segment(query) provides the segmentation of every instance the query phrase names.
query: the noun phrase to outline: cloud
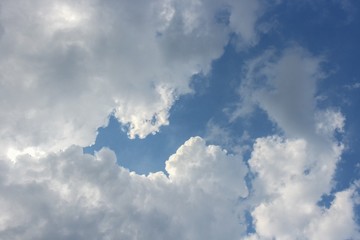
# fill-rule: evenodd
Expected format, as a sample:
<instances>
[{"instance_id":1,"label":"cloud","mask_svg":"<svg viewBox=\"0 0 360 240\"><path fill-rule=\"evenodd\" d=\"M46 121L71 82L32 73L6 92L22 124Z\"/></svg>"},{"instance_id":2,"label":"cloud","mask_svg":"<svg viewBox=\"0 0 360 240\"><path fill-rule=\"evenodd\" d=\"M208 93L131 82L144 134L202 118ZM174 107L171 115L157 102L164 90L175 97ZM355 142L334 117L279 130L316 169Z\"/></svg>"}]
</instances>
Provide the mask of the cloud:
<instances>
[{"instance_id":1,"label":"cloud","mask_svg":"<svg viewBox=\"0 0 360 240\"><path fill-rule=\"evenodd\" d=\"M300 203L299 205L295 205L291 212L293 216L290 215L286 216L289 212L287 205L284 206L282 201L274 202L267 204L260 205L254 212L256 226L259 234L252 234L247 239L297 239L316 239L320 238L333 239L355 239L359 238L359 229L354 220L354 216L352 192L351 190L348 190L337 193L334 201L332 205L329 209L322 209L311 206L307 206L306 203ZM285 214L280 213L285 209Z\"/></svg>"},{"instance_id":2,"label":"cloud","mask_svg":"<svg viewBox=\"0 0 360 240\"><path fill-rule=\"evenodd\" d=\"M244 116L251 113L256 106L266 112L268 116L282 131L282 136L271 136L259 138L255 142L249 163L250 170L255 176L252 182L252 192L247 200L252 207L251 213L256 234L250 235L248 239L316 239L324 237L331 239L358 239L358 227L355 222L353 209L357 202L353 200L354 187L334 194L335 198L328 209L319 204L323 195L329 195L334 188L333 177L344 148L343 144L335 139L334 134L343 132L345 118L340 112L329 109L321 110L316 107L316 83L326 75L321 69L322 58L314 56L303 49L298 47L293 47L276 54L271 50L248 62L246 69L245 79L239 90L241 101L233 117ZM337 215L344 211L340 220Z\"/></svg>"},{"instance_id":3,"label":"cloud","mask_svg":"<svg viewBox=\"0 0 360 240\"><path fill-rule=\"evenodd\" d=\"M147 176L137 174L117 165L114 153L106 148L93 155L83 154L82 147L94 142L97 127L107 125L108 115L113 114L127 129L130 138L138 137L143 138L158 131L160 127L169 124L169 110L179 96L191 92L189 82L194 74L211 72L211 62L221 56L231 34L236 34L238 50L252 46L258 41L256 24L264 9L260 1L174 1L170 0L150 1L38 1L5 0L0 3L0 124L0 211L0 239L240 239L275 239L359 238L358 227L355 222L353 208L358 202L355 185L340 192L333 192L333 177L344 147L334 136L335 131L342 133L345 119L340 112L329 109L319 110L316 105L316 83L325 77L321 64L325 60L297 46L278 52L271 50L247 62L239 92L241 102L232 116L233 121L252 112L257 107L265 111L282 132L274 136L265 136L256 140L249 160L245 162L241 155L229 154L218 146L207 145L201 137L189 138L166 163L166 172L151 173ZM209 122L209 137L232 135ZM246 212L251 212L255 232L247 237ZM334 200L328 209L318 203L324 195L334 195Z\"/></svg>"},{"instance_id":4,"label":"cloud","mask_svg":"<svg viewBox=\"0 0 360 240\"><path fill-rule=\"evenodd\" d=\"M189 82L193 74L209 72L212 61L222 55L224 46L228 43L230 32L245 36L240 40L244 45L252 41L256 34L255 26L260 4L255 0L248 6L248 1L178 1L164 0L152 2L146 1L102 1L92 0L75 2L71 1L51 1L37 0L30 3L22 0L12 1L1 1L0 24L1 28L0 43L1 54L0 61L0 123L2 127L0 131L2 149L12 148L16 151L23 152L29 147L38 152L63 149L73 144L87 146L94 142L97 128L106 125L108 116L113 113L121 123L126 126L130 138L138 137L143 138L158 131L161 126L168 125L169 110L179 95L190 93ZM229 23L216 20L216 16L230 8L235 10L230 12ZM235 27L237 19L232 20L234 14L246 15L246 19L241 21L241 27Z\"/></svg>"},{"instance_id":5,"label":"cloud","mask_svg":"<svg viewBox=\"0 0 360 240\"><path fill-rule=\"evenodd\" d=\"M360 237L359 228L354 221L354 190L353 188L340 192L335 195L335 199L332 204L331 208L323 212L318 217L313 219L310 224L308 231L310 239L315 239L323 237L327 239L355 239Z\"/></svg>"},{"instance_id":6,"label":"cloud","mask_svg":"<svg viewBox=\"0 0 360 240\"><path fill-rule=\"evenodd\" d=\"M211 145L204 149L205 141L198 137L189 140L177 150L176 154L172 155L166 163L166 170L169 174L169 179L175 183L197 185L199 182L205 192L219 193L222 196L224 191L228 191L230 195L245 197L247 196L247 191L246 186L243 180L246 174L246 167L240 156L229 156L227 161L222 161L227 151L222 150L217 146ZM239 182L243 182L243 184L239 186ZM200 146L197 148L193 147L195 146Z\"/></svg>"},{"instance_id":7,"label":"cloud","mask_svg":"<svg viewBox=\"0 0 360 240\"><path fill-rule=\"evenodd\" d=\"M252 213L257 234L261 239L295 239L299 238L314 239L325 236L330 239L357 239L358 235L358 228L355 222L353 209L355 205L353 197L354 189L349 189L335 194L335 199L328 210L318 204L323 194L329 194L332 187L332 178L341 155L341 147L329 144L328 149L312 149L304 139L284 139L277 137L268 137L257 140L249 162L250 168L257 176L252 183L254 191L250 201L255 206Z\"/></svg>"},{"instance_id":8,"label":"cloud","mask_svg":"<svg viewBox=\"0 0 360 240\"><path fill-rule=\"evenodd\" d=\"M255 178L251 180L250 190L244 180L249 170L241 156L229 154L218 146L206 145L205 140L199 137L192 137L181 146L166 162L166 172L151 173L146 176L137 174L117 165L115 154L110 150L105 148L93 155L83 154L82 147L74 146L56 153L49 153L41 157L35 157L28 154L18 155L14 162L2 157L0 161L0 206L2 213L0 220L0 239L45 239L49 238L68 239L147 239L151 238L166 239L272 239L293 239L300 238L315 239L322 235L334 240L343 236L356 239L358 235L358 227L354 220L355 192L356 186L335 194L335 198L329 208L317 204L324 194L329 194L332 187L332 177L343 148L333 140L329 142L321 148L313 148L306 139L269 136L256 139L248 165ZM256 232L247 237L247 224L245 214L250 210ZM326 124L332 119L336 122L338 118L334 117L323 123ZM339 124L332 123L333 131Z\"/></svg>"},{"instance_id":9,"label":"cloud","mask_svg":"<svg viewBox=\"0 0 360 240\"><path fill-rule=\"evenodd\" d=\"M218 239L222 237L233 239L244 231L244 219L237 213L238 199L247 197L247 188L243 179L248 170L240 156L227 155L225 151L215 146L206 146L204 140L199 137L194 137L185 142L166 163L167 176L161 172L153 173L146 176L131 172L117 165L115 155L111 150L103 149L94 156L83 154L81 148L75 146L56 154L52 153L43 158L35 158L28 155L18 156L16 164L4 159L0 160L1 196L0 206L2 213L0 221L0 239L46 239L50 238L65 239L147 239L151 238L164 239Z\"/></svg>"},{"instance_id":10,"label":"cloud","mask_svg":"<svg viewBox=\"0 0 360 240\"><path fill-rule=\"evenodd\" d=\"M319 80L323 79L325 75L321 69L321 63L324 61L322 57L316 57L312 55L304 49L296 46L288 48L280 53L277 53L273 50L269 50L260 56L247 62L246 69L245 78L241 85L239 92L241 98L241 102L238 109L234 113L232 119L236 118L240 116L245 116L253 111L254 106L258 105L262 109L266 111L270 119L276 123L288 136L310 136L314 131L314 121L315 101L316 85Z\"/></svg>"}]
</instances>

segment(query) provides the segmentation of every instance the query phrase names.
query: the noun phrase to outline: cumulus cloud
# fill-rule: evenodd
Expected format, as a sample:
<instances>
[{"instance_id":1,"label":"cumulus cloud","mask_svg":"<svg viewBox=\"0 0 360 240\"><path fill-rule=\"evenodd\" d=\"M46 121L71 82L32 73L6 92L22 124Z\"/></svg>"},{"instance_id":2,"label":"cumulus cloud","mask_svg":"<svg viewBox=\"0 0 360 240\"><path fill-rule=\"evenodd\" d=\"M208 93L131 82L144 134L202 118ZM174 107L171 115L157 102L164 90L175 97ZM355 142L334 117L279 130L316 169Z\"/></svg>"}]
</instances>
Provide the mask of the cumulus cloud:
<instances>
[{"instance_id":1,"label":"cumulus cloud","mask_svg":"<svg viewBox=\"0 0 360 240\"><path fill-rule=\"evenodd\" d=\"M233 117L245 116L253 111L254 106L264 110L272 121L282 130L283 136L270 136L257 139L254 145L249 164L250 170L256 176L252 182L253 190L248 200L253 204L251 213L256 233L250 236L249 239L316 239L324 237L328 239L355 239L359 237L358 228L355 222L353 209L356 203L353 198L354 188L335 193L335 198L329 209L319 204L323 195L331 194L336 166L340 159L344 146L334 138L334 133L343 131L345 119L341 113L330 109L320 110L316 107L316 83L325 76L321 68L322 57L315 57L300 47L293 47L276 54L271 50L247 63L245 79L240 88L241 102ZM344 210L341 220L338 214Z\"/></svg>"},{"instance_id":2,"label":"cumulus cloud","mask_svg":"<svg viewBox=\"0 0 360 240\"><path fill-rule=\"evenodd\" d=\"M230 239L245 233L244 215L237 210L239 201L248 195L244 179L247 169L240 156L229 155L219 147L205 145L205 141L200 138L190 138L167 163L167 175L161 172L142 176L117 166L114 154L109 150L103 149L94 156L83 154L81 148L94 142L97 127L106 125L108 117L111 113L126 127L130 138L138 137L142 138L158 131L160 127L168 124L169 109L179 96L191 92L189 82L195 73L209 73L212 61L221 55L231 32L239 36L239 43L251 46L256 38L255 24L259 14L260 3L256 1L174 1L170 0L148 1L43 1L4 1L0 3L0 121L1 128L0 151L0 206L2 213L0 219L0 238L5 239L177 239L218 239L224 237ZM236 24L234 14L246 15L246 20Z\"/></svg>"},{"instance_id":3,"label":"cumulus cloud","mask_svg":"<svg viewBox=\"0 0 360 240\"><path fill-rule=\"evenodd\" d=\"M113 152L104 148L94 156L83 154L81 148L75 146L56 154L51 154L43 158L35 158L28 155L18 156L16 163L1 159L1 202L0 239L119 239L205 239L218 239L222 237L234 239L245 231L244 218L236 211L240 199L247 197L247 189L244 179L247 169L240 156L229 155L219 147L206 145L204 140L199 137L194 137L185 142L166 163L167 176L161 172L153 173L146 176L140 175L118 166Z\"/></svg>"},{"instance_id":4,"label":"cumulus cloud","mask_svg":"<svg viewBox=\"0 0 360 240\"><path fill-rule=\"evenodd\" d=\"M166 162L166 172L151 173L146 176L137 174L117 165L115 154L110 150L105 148L93 155L84 154L81 147L73 146L61 152L49 153L43 157L35 157L28 154L20 155L13 162L3 157L0 162L0 206L2 213L0 220L0 238L5 239L112 239L116 238L127 239L217 239L221 238L232 239L316 239L324 235L329 239L340 239L344 236L355 239L358 237L358 227L354 221L355 186L335 194L335 198L329 209L317 204L323 194L330 192L332 176L343 147L330 141L328 147L319 150L311 147L305 139L299 138L287 139L276 135L257 139L248 166L255 176L249 190L244 179L249 170L241 156L229 154L218 146L206 145L205 140L199 137L190 138ZM245 215L250 210L256 232L247 237L247 223Z\"/></svg>"},{"instance_id":5,"label":"cumulus cloud","mask_svg":"<svg viewBox=\"0 0 360 240\"><path fill-rule=\"evenodd\" d=\"M355 223L353 207L358 201L355 196L358 186L333 193L333 177L344 146L334 138L334 133L343 131L345 118L340 112L328 109L318 110L316 104L316 83L325 76L320 66L325 59L313 55L300 47L292 47L280 52L270 50L247 63L239 92L241 100L238 109L233 113L232 120L250 113L257 107L263 109L282 132L279 136L266 136L255 141L250 158L246 165L241 155L230 155L220 147L208 144L200 137L189 138L166 163L166 172L152 173L146 176L137 174L117 165L114 153L108 149L103 149L94 155L83 154L82 147L94 142L97 127L106 125L108 117L111 113L126 127L130 138L143 137L158 131L160 127L168 124L169 110L179 96L191 92L189 81L194 74L209 72L213 60L221 56L231 34L235 33L239 50L254 45L258 39L256 23L263 10L262 1L192 1L188 0L130 1L44 1L3 0L0 4L0 137L0 239L7 239L252 239L319 239L359 238L358 227ZM209 137L231 137L231 132L223 132L215 126L209 126ZM319 204L323 194L334 194L334 200L328 208ZM250 212L255 232L247 237L246 212Z\"/></svg>"},{"instance_id":6,"label":"cumulus cloud","mask_svg":"<svg viewBox=\"0 0 360 240\"><path fill-rule=\"evenodd\" d=\"M329 194L332 187L332 177L341 153L341 147L334 145L326 149L312 149L304 139L287 140L277 137L268 137L257 140L249 162L251 170L257 175L253 183L254 191L251 202L255 205L252 214L258 237L266 239L317 239L326 236L327 239L355 239L359 237L353 210L355 203L353 197L353 188L335 194L335 199L328 210L318 204L323 194Z\"/></svg>"},{"instance_id":7,"label":"cumulus cloud","mask_svg":"<svg viewBox=\"0 0 360 240\"><path fill-rule=\"evenodd\" d=\"M143 138L149 134L157 132L161 126L168 125L169 110L179 95L189 93L189 82L193 74L209 72L212 61L220 56L229 39L229 33L233 32L242 37L240 41L248 46L256 36L255 24L259 14L260 3L256 1L215 1L174 1L170 0L148 1L50 1L38 0L30 2L20 0L14 1L5 0L0 3L0 49L2 53L0 59L0 105L1 145L3 149L14 148L13 152L36 152L63 149L73 144L84 146L92 144L95 139L97 128L106 125L108 116L113 113L119 121L126 126L130 138L138 137ZM239 25L234 15L246 15ZM225 20L220 20L216 17L225 11Z\"/></svg>"}]
</instances>

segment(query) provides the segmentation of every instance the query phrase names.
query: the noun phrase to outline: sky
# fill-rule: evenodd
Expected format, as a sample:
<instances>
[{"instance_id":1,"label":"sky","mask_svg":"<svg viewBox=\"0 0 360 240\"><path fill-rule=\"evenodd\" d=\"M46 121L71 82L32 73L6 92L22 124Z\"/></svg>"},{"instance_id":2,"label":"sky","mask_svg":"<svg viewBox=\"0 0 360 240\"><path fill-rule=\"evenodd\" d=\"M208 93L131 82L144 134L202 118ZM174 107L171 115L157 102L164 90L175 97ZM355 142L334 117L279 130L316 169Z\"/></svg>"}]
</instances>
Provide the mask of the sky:
<instances>
[{"instance_id":1,"label":"sky","mask_svg":"<svg viewBox=\"0 0 360 240\"><path fill-rule=\"evenodd\" d=\"M360 71L357 65L360 61L360 4L355 0L153 0L79 0L0 0L0 239L188 239L271 240L306 239L353 240L360 239L360 114Z\"/></svg>"}]
</instances>

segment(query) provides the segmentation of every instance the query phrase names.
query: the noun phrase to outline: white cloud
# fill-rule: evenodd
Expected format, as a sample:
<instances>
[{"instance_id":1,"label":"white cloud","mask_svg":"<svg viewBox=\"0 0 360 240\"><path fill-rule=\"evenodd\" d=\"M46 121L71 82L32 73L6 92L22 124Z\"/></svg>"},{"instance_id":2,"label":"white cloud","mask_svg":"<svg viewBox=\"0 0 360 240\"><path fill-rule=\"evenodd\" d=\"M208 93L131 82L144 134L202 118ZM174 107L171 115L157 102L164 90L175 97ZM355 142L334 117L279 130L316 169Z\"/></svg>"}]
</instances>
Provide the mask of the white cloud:
<instances>
[{"instance_id":1,"label":"white cloud","mask_svg":"<svg viewBox=\"0 0 360 240\"><path fill-rule=\"evenodd\" d=\"M342 239L358 239L360 236L359 229L354 220L354 204L352 196L353 192L351 189L337 193L333 203L329 209L325 209L315 206L300 202L299 204L293 205L291 209L283 201L272 202L268 204L263 204L256 208L254 212L258 234L252 234L247 239L277 239L281 240L294 239L329 239L333 240ZM294 215L286 216L290 213Z\"/></svg>"},{"instance_id":2,"label":"white cloud","mask_svg":"<svg viewBox=\"0 0 360 240\"><path fill-rule=\"evenodd\" d=\"M353 208L355 204L352 198L353 189L337 193L334 201L329 209L317 205L323 194L329 194L332 187L332 177L341 153L341 147L330 145L326 148L312 148L304 139L285 140L278 137L269 137L257 140L249 162L250 168L257 176L253 182L253 194L249 200L254 206L252 213L257 235L262 239L317 239L321 236L327 236L326 239L344 239L339 236L347 236L345 239L356 238L357 228L354 218ZM332 235L331 231L337 231L337 235ZM342 214L341 220L337 214Z\"/></svg>"},{"instance_id":3,"label":"white cloud","mask_svg":"<svg viewBox=\"0 0 360 240\"><path fill-rule=\"evenodd\" d=\"M354 220L354 208L353 193L354 189L350 189L337 193L333 202L331 208L323 211L320 215L316 217L311 221L307 230L309 239L316 239L323 238L336 240L337 239L357 239L360 237L359 228L356 224Z\"/></svg>"},{"instance_id":4,"label":"white cloud","mask_svg":"<svg viewBox=\"0 0 360 240\"><path fill-rule=\"evenodd\" d=\"M206 146L205 141L197 137L188 140L167 162L166 168L169 176L165 176L162 172L153 173L148 176L138 175L116 165L116 160L113 152L105 148L93 156L83 154L81 147L72 147L58 154L50 154L43 158L34 158L28 155L19 156L15 164L4 159L0 161L1 174L0 199L1 216L0 221L0 239L74 239L179 239L218 239L222 237L234 239L245 231L243 217L237 213L238 199L248 196L244 179L247 169L240 156L227 155L225 151L215 146Z\"/></svg>"},{"instance_id":5,"label":"white cloud","mask_svg":"<svg viewBox=\"0 0 360 240\"><path fill-rule=\"evenodd\" d=\"M0 94L1 98L0 105L1 145L4 150L11 147L19 151L29 147L51 150L63 149L72 144L84 146L92 144L95 138L97 128L106 124L108 115L113 112L122 123L128 126L128 133L131 138L138 136L142 138L158 131L161 126L168 125L168 111L179 95L191 92L188 85L192 75L201 72L206 73L210 70L211 62L223 54L223 47L228 43L229 33L233 31L245 36L241 41L245 44L256 36L255 26L256 20L259 15L257 1L233 3L229 1L174 1L170 0L148 1L99 1L95 0L71 1L50 1L38 0L29 2L21 0L11 1L1 1L0 25L2 30L0 37ZM216 21L216 14L229 6L235 9L231 15L246 15L246 19L241 21L242 27L232 27L237 20L230 19L230 25Z\"/></svg>"},{"instance_id":6,"label":"white cloud","mask_svg":"<svg viewBox=\"0 0 360 240\"><path fill-rule=\"evenodd\" d=\"M342 237L357 238L358 230L353 218L353 188L336 193L334 202L329 209L316 205L323 195L331 192L332 178L344 147L333 138L334 131L342 131L345 119L341 113L331 110L317 111L315 98L316 83L325 76L321 69L322 58L314 56L299 47L289 48L280 54L269 51L247 64L247 73L240 90L242 101L233 118L250 113L254 106L260 106L285 133L285 137L271 136L257 139L249 163L250 170L256 174L249 197L244 178L248 171L241 156L228 154L218 146L207 146L201 137L190 138L166 163L167 174L160 172L142 176L116 165L114 153L105 148L94 156L83 154L81 147L91 144L95 138L97 128L106 124L108 115L112 113L124 124L129 126L129 137L146 137L168 123L169 110L178 96L191 92L188 86L192 74L210 72L211 62L222 54L231 32L238 34L238 48L254 45L257 41L256 22L263 9L259 1L174 1L170 0L148 1L45 1L3 0L0 4L0 115L0 212L0 239L237 239L246 236L244 210L251 210L256 232L249 239L275 239L317 238L324 236L328 239ZM217 20L215 16L226 11L230 19Z\"/></svg>"},{"instance_id":7,"label":"white cloud","mask_svg":"<svg viewBox=\"0 0 360 240\"><path fill-rule=\"evenodd\" d=\"M328 109L324 111L318 111L315 116L316 122L316 130L319 134L323 135L332 136L335 130L341 133L345 132L344 131L345 118L340 112Z\"/></svg>"},{"instance_id":8,"label":"white cloud","mask_svg":"<svg viewBox=\"0 0 360 240\"><path fill-rule=\"evenodd\" d=\"M345 118L340 112L328 109L319 111L316 107L316 83L325 76L320 67L323 58L313 56L302 48L296 47L287 49L280 54L275 54L272 49L247 64L246 78L240 89L241 102L233 117L246 116L256 105L264 110L272 121L283 131L285 137L271 136L257 139L249 162L250 169L256 176L252 183L253 191L248 200L253 209L251 212L256 232L249 238L268 239L355 239L359 237L357 228L354 218L353 208L356 203L352 197L353 190L349 189L336 193L334 201L328 209L318 205L324 193L329 195L334 186L333 178L344 147L333 136L335 131L342 132L344 126ZM344 210L342 217L337 216Z\"/></svg>"},{"instance_id":9,"label":"white cloud","mask_svg":"<svg viewBox=\"0 0 360 240\"><path fill-rule=\"evenodd\" d=\"M166 162L166 174L162 172L151 173L147 176L137 174L117 165L115 155L111 150L103 149L94 156L83 154L81 147L74 146L57 153L49 153L44 156L19 155L14 163L3 157L0 162L0 208L2 212L0 220L0 239L46 239L50 237L57 239L112 239L116 238L127 239L217 239L221 238L232 239L297 239L316 239L320 236L326 236L330 239L338 239L339 235L356 239L358 233L353 210L355 202L353 196L356 186L336 194L334 202L329 209L316 205L323 193L330 193L332 176L342 149L340 145L330 142L323 148L314 148L303 138L286 139L274 136L257 139L248 165L256 177L253 181L250 196L244 180L248 170L240 155L230 155L218 146L211 145L207 146L202 138L194 137L185 142ZM251 210L256 233L246 238L246 227L245 214L246 210Z\"/></svg>"},{"instance_id":10,"label":"white cloud","mask_svg":"<svg viewBox=\"0 0 360 240\"><path fill-rule=\"evenodd\" d=\"M176 154L172 155L166 163L166 169L172 182L189 186L193 185L194 186L201 185L202 191L205 193L210 193L222 195L227 195L240 196L244 198L247 196L247 191L246 186L243 180L247 172L246 167L240 156L228 156L226 161L222 160L226 155L226 151L217 146L211 145L205 148L205 141L199 137L196 137L189 140L177 150ZM223 192L229 192L226 194Z\"/></svg>"}]
</instances>

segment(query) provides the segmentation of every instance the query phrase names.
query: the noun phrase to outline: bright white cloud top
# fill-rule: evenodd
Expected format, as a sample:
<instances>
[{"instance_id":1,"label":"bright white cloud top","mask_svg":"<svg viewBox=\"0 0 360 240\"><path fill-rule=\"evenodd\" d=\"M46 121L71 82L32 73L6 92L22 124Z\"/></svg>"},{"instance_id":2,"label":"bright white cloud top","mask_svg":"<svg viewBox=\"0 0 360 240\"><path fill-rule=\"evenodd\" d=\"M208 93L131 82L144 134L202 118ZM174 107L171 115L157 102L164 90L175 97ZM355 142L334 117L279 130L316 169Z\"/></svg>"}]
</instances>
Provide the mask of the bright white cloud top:
<instances>
[{"instance_id":1,"label":"bright white cloud top","mask_svg":"<svg viewBox=\"0 0 360 240\"><path fill-rule=\"evenodd\" d=\"M0 239L280 239L360 239L358 215L355 208L359 206L359 180L349 184L345 189L336 189L335 175L343 154L347 149L347 139L338 136L346 133L346 116L338 107L319 105L319 85L333 74L325 65L332 60L322 50L314 54L290 38L284 47L265 46L265 50L249 56L248 51L264 44L262 40L274 29L281 31L280 23L273 19L263 21L278 6L292 9L293 5L278 1L268 2L257 0L189 1L185 0L129 1L101 1L93 0L71 1L44 1L2 0L0 4L0 206ZM234 53L244 57L239 78L232 89L239 96L232 104L235 109L223 108L229 122L241 122L259 110L264 112L274 125L273 135L267 133L253 139L249 157L245 154L247 147L227 144L228 149L207 143L205 138L229 138L234 129L219 128L209 119L208 136L192 136L165 163L165 171L140 175L118 165L115 153L106 147L93 155L83 153L83 148L95 142L98 128L106 126L111 114L124 126L130 139L145 138L151 134L161 134L161 127L171 127L170 110L183 95L195 93L196 89L190 87L194 75L211 75L213 61L220 59L228 45L234 46ZM347 21L353 21L357 14L350 11L351 0L335 6L348 15ZM239 134L238 143L250 138L246 131ZM333 200L323 204L325 196L334 196ZM343 87L349 91L358 91L356 87ZM343 86L358 86L353 83Z\"/></svg>"}]
</instances>

